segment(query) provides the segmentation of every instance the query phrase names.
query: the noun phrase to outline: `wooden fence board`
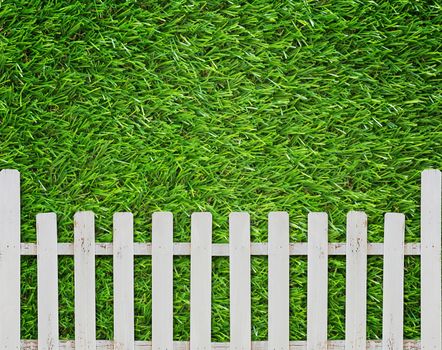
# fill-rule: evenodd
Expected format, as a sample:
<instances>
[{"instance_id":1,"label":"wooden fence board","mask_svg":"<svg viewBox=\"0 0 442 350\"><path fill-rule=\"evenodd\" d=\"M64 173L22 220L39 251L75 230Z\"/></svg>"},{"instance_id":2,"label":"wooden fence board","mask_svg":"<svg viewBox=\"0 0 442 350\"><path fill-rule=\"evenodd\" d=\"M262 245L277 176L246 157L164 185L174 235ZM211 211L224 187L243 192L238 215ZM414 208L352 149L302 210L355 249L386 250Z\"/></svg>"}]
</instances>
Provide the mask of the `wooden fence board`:
<instances>
[{"instance_id":1,"label":"wooden fence board","mask_svg":"<svg viewBox=\"0 0 442 350\"><path fill-rule=\"evenodd\" d=\"M75 348L85 350L96 350L96 329L95 264L95 224L94 213L89 211L77 212L74 217L74 269L75 299Z\"/></svg>"},{"instance_id":2,"label":"wooden fence board","mask_svg":"<svg viewBox=\"0 0 442 350\"><path fill-rule=\"evenodd\" d=\"M328 343L328 350L345 350L345 341L341 340L330 340ZM421 345L419 340L404 340L404 350L421 350ZM103 340L97 340L97 349L102 350L114 350L114 345L113 341ZM289 350L307 350L307 345L306 341L290 341L289 346ZM366 350L382 350L382 341L378 340L368 340L366 344ZM135 350L152 350L152 343L149 341L135 341ZM251 344L251 350L268 350L268 341L253 341ZM173 350L190 350L190 345L188 341L173 341ZM220 342L218 343L211 343L211 350L233 350L228 342ZM22 350L37 350L37 342L34 340L22 340ZM60 341L60 350L75 350L74 341Z\"/></svg>"},{"instance_id":3,"label":"wooden fence board","mask_svg":"<svg viewBox=\"0 0 442 350\"><path fill-rule=\"evenodd\" d=\"M308 244L304 242L289 243L289 254L292 256L306 256L308 253ZM173 256L190 256L191 250L191 243L177 242L173 244ZM152 256L152 243L146 243L134 242L134 255L139 256ZM251 242L251 256L268 256L268 243L264 242ZM328 256L346 256L346 243L339 243L336 242L328 244ZM212 256L229 257L229 243L212 243ZM96 255L105 256L113 256L113 243L96 243L95 246ZM404 252L406 256L419 256L421 253L421 243L405 243L404 248ZM384 251L384 243L368 243L367 248L367 254L370 256L382 256ZM21 255L26 256L36 255L37 249L35 243L21 243ZM73 243L57 243L58 255L73 255Z\"/></svg>"},{"instance_id":4,"label":"wooden fence board","mask_svg":"<svg viewBox=\"0 0 442 350\"><path fill-rule=\"evenodd\" d=\"M308 218L308 260L307 283L307 348L310 350L316 350L327 349L327 327L328 283L328 218L327 213L309 213Z\"/></svg>"},{"instance_id":5,"label":"wooden fence board","mask_svg":"<svg viewBox=\"0 0 442 350\"><path fill-rule=\"evenodd\" d=\"M132 213L123 212L119 213L115 213L113 217L114 241L113 249L114 249L113 265L114 287L114 332L115 350L133 350L134 346L134 262L133 239L133 217Z\"/></svg>"},{"instance_id":6,"label":"wooden fence board","mask_svg":"<svg viewBox=\"0 0 442 350\"><path fill-rule=\"evenodd\" d=\"M250 218L248 213L235 212L230 214L229 219L230 265L230 340L232 350L249 350L251 346L251 297L250 242Z\"/></svg>"},{"instance_id":7,"label":"wooden fence board","mask_svg":"<svg viewBox=\"0 0 442 350\"><path fill-rule=\"evenodd\" d=\"M289 350L289 248L289 217L287 212L271 212L268 217L268 250L268 346L269 350Z\"/></svg>"},{"instance_id":8,"label":"wooden fence board","mask_svg":"<svg viewBox=\"0 0 442 350\"><path fill-rule=\"evenodd\" d=\"M346 267L346 304L345 333L346 337L345 342L347 350L362 350L366 348L366 308L367 263L367 217L365 213L353 211L347 215L347 244Z\"/></svg>"},{"instance_id":9,"label":"wooden fence board","mask_svg":"<svg viewBox=\"0 0 442 350\"><path fill-rule=\"evenodd\" d=\"M442 309L441 298L441 172L438 170L426 170L422 173L421 184L421 335L422 349L429 350L442 349Z\"/></svg>"},{"instance_id":10,"label":"wooden fence board","mask_svg":"<svg viewBox=\"0 0 442 350\"><path fill-rule=\"evenodd\" d=\"M20 348L20 175L18 171L6 169L0 172L0 349L11 350L16 350Z\"/></svg>"},{"instance_id":11,"label":"wooden fence board","mask_svg":"<svg viewBox=\"0 0 442 350\"><path fill-rule=\"evenodd\" d=\"M384 259L383 288L383 348L386 350L396 350L403 349L403 315L404 309L403 305L404 291L404 246L405 224L405 215L397 213L387 213L385 216L384 229L384 244L385 248Z\"/></svg>"},{"instance_id":12,"label":"wooden fence board","mask_svg":"<svg viewBox=\"0 0 442 350\"><path fill-rule=\"evenodd\" d=\"M58 350L59 346L58 289L58 267L57 244L57 218L55 213L43 213L37 215L36 220L37 246L37 291L38 313L38 346L39 350Z\"/></svg>"},{"instance_id":13,"label":"wooden fence board","mask_svg":"<svg viewBox=\"0 0 442 350\"><path fill-rule=\"evenodd\" d=\"M190 350L210 350L211 344L211 297L212 289L211 285L212 259L211 249L212 243L212 217L210 213L204 212L199 213L193 213L191 219L191 267L190 306Z\"/></svg>"},{"instance_id":14,"label":"wooden fence board","mask_svg":"<svg viewBox=\"0 0 442 350\"><path fill-rule=\"evenodd\" d=\"M154 350L173 350L173 215L169 212L155 212L152 217L152 346Z\"/></svg>"}]
</instances>

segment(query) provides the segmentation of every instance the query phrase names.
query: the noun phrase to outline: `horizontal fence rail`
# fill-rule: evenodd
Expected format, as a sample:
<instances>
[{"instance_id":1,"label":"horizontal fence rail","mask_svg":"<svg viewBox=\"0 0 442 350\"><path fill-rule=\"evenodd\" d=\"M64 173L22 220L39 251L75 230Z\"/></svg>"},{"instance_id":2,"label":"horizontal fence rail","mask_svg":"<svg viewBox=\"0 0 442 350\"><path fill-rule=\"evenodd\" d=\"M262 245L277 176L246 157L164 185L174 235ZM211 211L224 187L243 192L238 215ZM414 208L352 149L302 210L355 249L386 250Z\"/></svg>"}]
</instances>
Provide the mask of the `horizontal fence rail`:
<instances>
[{"instance_id":1,"label":"horizontal fence rail","mask_svg":"<svg viewBox=\"0 0 442 350\"><path fill-rule=\"evenodd\" d=\"M93 212L77 212L74 217L74 243L57 243L57 218L55 213L39 213L36 218L37 243L20 243L20 176L17 170L1 170L0 176L0 350L36 349L40 350L73 349L81 350L104 349L126 350L133 349L158 350L222 350L369 349L442 349L441 272L441 172L437 170L424 170L421 180L421 243L405 243L405 215L400 213L386 213L384 220L384 243L367 243L368 221L366 213L353 211L347 215L347 243L328 243L328 217L326 213L308 213L308 242L289 242L289 217L287 212L271 212L268 218L268 242L256 243L250 241L250 215L242 212L231 213L229 217L229 243L212 244L212 217L209 212L193 213L191 217L191 243L173 243L173 214L168 212L155 212L152 217L152 243L133 242L133 217L131 213L115 213L113 219L113 243L96 243L95 238L95 218ZM230 342L222 343L211 342L211 268L213 256L229 257L230 265ZM95 256L113 256L114 318L114 340L96 340L95 280ZM152 341L138 341L134 339L134 256L152 256ZM307 339L303 341L289 341L289 305L290 255L307 256ZM327 340L328 316L328 256L346 256L345 340ZM190 285L190 341L173 342L173 255L187 255L191 258ZM38 340L20 340L20 260L20 256L37 256ZM421 257L421 340L403 340L404 284L404 259L405 255ZM268 256L268 341L251 341L251 257L255 256ZM58 259L59 255L70 255L74 257L75 311L75 339L68 341L59 340L58 309ZM383 340L366 340L367 300L367 258L371 255L383 256Z\"/></svg>"},{"instance_id":2,"label":"horizontal fence rail","mask_svg":"<svg viewBox=\"0 0 442 350\"><path fill-rule=\"evenodd\" d=\"M299 243L288 243L289 255L294 256L308 256L308 243ZM211 243L211 256L225 257L229 257L229 243ZM327 254L331 256L346 256L346 243L327 243ZM134 255L139 256L152 256L152 243L141 243L133 242ZM173 242L173 256L191 256L191 243L181 243ZM113 256L114 243L95 243L95 255L102 256ZM258 243L250 243L250 254L253 256L268 256L268 243L262 242ZM384 243L367 243L367 254L370 256L380 256L384 255ZM74 243L58 243L56 253L61 256L67 256L74 255ZM404 243L404 255L417 256L421 255L421 243ZM37 243L21 243L20 254L24 256L33 256L37 255Z\"/></svg>"},{"instance_id":3,"label":"horizontal fence rail","mask_svg":"<svg viewBox=\"0 0 442 350\"><path fill-rule=\"evenodd\" d=\"M97 340L96 345L98 350L109 350L120 349L115 346L113 341L101 340ZM384 348L383 345L382 340L367 340L365 349L369 350L392 349L394 348ZM327 348L323 348L321 349L336 350L345 350L345 342L341 340L332 340L327 342ZM404 350L421 350L421 342L418 340L404 340ZM289 341L289 350L303 350L307 349L307 341ZM213 342L208 350L233 350L228 342ZM133 349L138 350L153 350L152 342L148 341L135 341L135 345ZM270 349L267 341L251 341L251 350L266 350ZM189 350L191 349L189 341L173 341L173 350ZM24 340L21 345L23 350L39 350L37 347L37 342L33 340ZM76 350L74 341L60 341L60 350Z\"/></svg>"}]
</instances>

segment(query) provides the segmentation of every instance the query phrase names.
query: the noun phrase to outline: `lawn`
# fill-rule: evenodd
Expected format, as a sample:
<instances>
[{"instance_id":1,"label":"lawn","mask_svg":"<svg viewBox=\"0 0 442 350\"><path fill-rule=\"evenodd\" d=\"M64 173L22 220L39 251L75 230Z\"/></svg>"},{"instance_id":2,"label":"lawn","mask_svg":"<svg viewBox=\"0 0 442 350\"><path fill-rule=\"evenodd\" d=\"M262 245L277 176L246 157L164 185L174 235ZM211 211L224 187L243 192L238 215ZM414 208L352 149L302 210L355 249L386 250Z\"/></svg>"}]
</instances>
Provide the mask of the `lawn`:
<instances>
[{"instance_id":1,"label":"lawn","mask_svg":"<svg viewBox=\"0 0 442 350\"><path fill-rule=\"evenodd\" d=\"M0 4L0 168L17 168L22 173L22 242L35 242L35 215L40 212L57 212L59 224L59 242L73 241L73 213L79 210L93 210L96 214L96 235L98 242L112 241L112 212L131 211L135 216L136 241L150 242L151 212L162 210L173 211L175 219L174 241L189 241L190 213L205 210L213 212L214 242L228 242L228 214L233 211L247 211L251 213L253 241L267 241L266 220L269 211L282 210L290 212L291 241L306 241L306 224L308 211L328 211L331 242L345 241L345 214L350 210L365 210L369 218L369 241L382 242L383 213L393 210L407 214L406 241L419 242L420 172L426 168L442 168L441 65L441 6L435 1L235 1L44 1L4 0ZM229 266L227 258L213 259L213 341L229 341ZM136 340L151 340L151 259L146 257L135 258ZM113 339L112 260L101 256L97 260L97 338ZM306 257L291 257L291 340L306 338ZM189 340L189 257L176 257L174 267L174 339ZM252 258L252 339L267 340L267 260L261 257ZM330 257L329 339L344 339L345 259ZM36 257L22 257L22 339L37 339ZM405 338L420 338L420 274L418 257L407 257L406 262L405 310ZM382 257L369 257L367 338L376 339L382 337ZM73 257L61 257L59 266L60 282L60 334L63 339L74 339L73 286Z\"/></svg>"}]
</instances>

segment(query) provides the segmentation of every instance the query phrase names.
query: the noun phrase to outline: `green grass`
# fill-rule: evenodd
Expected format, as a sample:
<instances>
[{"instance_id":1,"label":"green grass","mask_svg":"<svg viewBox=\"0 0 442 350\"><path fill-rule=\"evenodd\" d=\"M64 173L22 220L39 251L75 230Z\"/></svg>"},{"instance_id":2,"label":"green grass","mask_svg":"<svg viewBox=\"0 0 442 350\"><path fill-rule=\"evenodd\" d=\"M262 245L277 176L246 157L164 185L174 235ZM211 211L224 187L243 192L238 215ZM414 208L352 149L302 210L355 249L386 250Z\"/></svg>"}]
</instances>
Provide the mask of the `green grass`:
<instances>
[{"instance_id":1,"label":"green grass","mask_svg":"<svg viewBox=\"0 0 442 350\"><path fill-rule=\"evenodd\" d=\"M7 0L0 3L0 168L16 168L22 172L22 241L35 242L35 214L54 210L59 218L59 241L70 242L73 238L73 213L78 210L92 210L96 213L97 241L112 241L112 212L133 211L135 218L135 241L150 241L151 213L162 209L175 213L175 241L189 241L190 212L204 210L213 212L214 242L227 242L229 211L251 212L253 241L267 241L266 218L269 211L286 210L291 216L291 241L306 241L306 219L308 211L327 211L330 216L330 241L345 241L345 214L350 210L365 210L369 218L369 240L381 243L384 212L401 211L407 216L406 241L419 242L419 177L423 168L442 168L441 85L441 6L435 1L261 1L41 1ZM227 341L229 336L228 260L216 257L213 263L213 341ZM306 258L291 258L291 339L306 339ZM108 258L97 258L97 334L100 339L112 339L112 261ZM330 257L329 338L344 338L345 260ZM175 258L174 339L189 339L189 258ZM150 339L151 293L149 257L136 257L136 339ZM267 339L267 260L255 257L252 263L253 339ZM36 338L36 257L22 258L22 338ZM419 259L406 258L405 315L405 338L419 338ZM73 257L61 257L60 262L60 337L73 339ZM368 337L374 339L381 337L382 258L369 258Z\"/></svg>"}]
</instances>

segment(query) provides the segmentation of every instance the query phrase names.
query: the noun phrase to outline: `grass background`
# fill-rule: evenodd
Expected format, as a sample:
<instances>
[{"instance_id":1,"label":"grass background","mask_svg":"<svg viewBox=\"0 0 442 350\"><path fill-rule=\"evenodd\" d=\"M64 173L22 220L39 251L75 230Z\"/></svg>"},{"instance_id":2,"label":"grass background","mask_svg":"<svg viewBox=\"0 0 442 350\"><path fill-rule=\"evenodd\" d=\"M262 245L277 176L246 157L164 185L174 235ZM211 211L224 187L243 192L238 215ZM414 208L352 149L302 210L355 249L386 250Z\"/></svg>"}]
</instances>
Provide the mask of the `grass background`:
<instances>
[{"instance_id":1,"label":"grass background","mask_svg":"<svg viewBox=\"0 0 442 350\"><path fill-rule=\"evenodd\" d=\"M59 241L70 242L73 238L73 213L78 210L93 210L96 214L97 241L112 241L111 222L114 211L132 211L135 217L136 241L150 241L151 212L167 209L175 214L175 241L189 241L190 213L206 209L214 214L214 242L228 242L227 218L230 211L250 211L252 219L252 240L267 241L266 218L269 211L287 210L291 217L291 241L306 241L306 220L308 211L328 211L330 218L330 241L345 241L345 214L352 209L365 210L369 217L369 241L382 242L383 214L388 211L404 212L407 218L406 241L419 242L419 177L423 168L442 168L441 85L441 6L435 1L261 1L46 1L5 0L0 2L0 168L18 168L22 174L22 241L35 242L35 213L55 211L59 219ZM229 340L228 259L215 257L213 264L213 341ZM306 338L306 257L291 257L290 326L291 340ZM108 257L97 258L97 338L112 339L112 260ZM344 339L345 260L335 257L330 258L329 338ZM151 339L151 311L150 258L136 257L136 339ZM174 339L189 340L189 258L175 257ZM267 260L261 257L252 258L253 340L267 339ZM22 257L22 339L36 338L36 257ZM419 258L406 258L405 315L405 338L419 338ZM382 257L369 257L368 338L382 337ZM62 339L73 339L73 257L61 257L59 265L60 283L60 331Z\"/></svg>"}]
</instances>

